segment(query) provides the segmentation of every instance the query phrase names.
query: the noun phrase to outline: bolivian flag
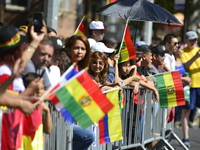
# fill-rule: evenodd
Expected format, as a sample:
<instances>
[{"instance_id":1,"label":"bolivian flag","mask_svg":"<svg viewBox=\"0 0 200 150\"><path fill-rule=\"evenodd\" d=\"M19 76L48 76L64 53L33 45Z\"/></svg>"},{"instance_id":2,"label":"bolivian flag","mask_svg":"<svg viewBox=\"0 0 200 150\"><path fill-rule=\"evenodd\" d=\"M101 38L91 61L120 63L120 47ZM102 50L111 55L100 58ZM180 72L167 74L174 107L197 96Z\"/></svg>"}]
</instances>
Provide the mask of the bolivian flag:
<instances>
[{"instance_id":1,"label":"bolivian flag","mask_svg":"<svg viewBox=\"0 0 200 150\"><path fill-rule=\"evenodd\" d=\"M156 75L156 81L157 83L160 100L160 108L174 107L177 106L185 105L184 91L183 88L181 77L179 71L172 71L174 72L169 72L161 74Z\"/></svg>"},{"instance_id":2,"label":"bolivian flag","mask_svg":"<svg viewBox=\"0 0 200 150\"><path fill-rule=\"evenodd\" d=\"M126 26L125 30L125 35L123 41L122 41L123 43L119 50L120 58L118 62L119 63L125 62L132 59L136 58L136 50L132 41L130 31L127 25Z\"/></svg>"},{"instance_id":3,"label":"bolivian flag","mask_svg":"<svg viewBox=\"0 0 200 150\"><path fill-rule=\"evenodd\" d=\"M85 128L89 126L93 123L100 120L113 106L113 105L106 96L102 93L100 89L90 76L85 70L83 70L72 78L62 87L61 87L54 92L49 98L56 107L58 111L63 110L63 106L72 116L82 127L83 128Z\"/></svg>"}]
</instances>

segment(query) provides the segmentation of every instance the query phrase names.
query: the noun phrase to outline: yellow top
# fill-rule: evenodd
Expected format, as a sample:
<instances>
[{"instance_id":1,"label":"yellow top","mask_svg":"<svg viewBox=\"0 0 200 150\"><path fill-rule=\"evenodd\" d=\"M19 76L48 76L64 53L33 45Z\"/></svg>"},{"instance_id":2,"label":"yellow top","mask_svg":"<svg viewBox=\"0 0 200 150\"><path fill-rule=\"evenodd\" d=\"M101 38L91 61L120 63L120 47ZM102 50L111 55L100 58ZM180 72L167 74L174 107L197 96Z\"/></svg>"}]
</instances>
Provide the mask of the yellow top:
<instances>
[{"instance_id":1,"label":"yellow top","mask_svg":"<svg viewBox=\"0 0 200 150\"><path fill-rule=\"evenodd\" d=\"M195 88L200 88L200 58L197 58L190 66L187 71L190 73L190 76L192 80L192 83L190 87ZM191 49L185 48L183 53L180 59L181 59L182 62L185 63L192 59L193 58L199 50L199 48L197 47L193 48L195 49Z\"/></svg>"}]
</instances>

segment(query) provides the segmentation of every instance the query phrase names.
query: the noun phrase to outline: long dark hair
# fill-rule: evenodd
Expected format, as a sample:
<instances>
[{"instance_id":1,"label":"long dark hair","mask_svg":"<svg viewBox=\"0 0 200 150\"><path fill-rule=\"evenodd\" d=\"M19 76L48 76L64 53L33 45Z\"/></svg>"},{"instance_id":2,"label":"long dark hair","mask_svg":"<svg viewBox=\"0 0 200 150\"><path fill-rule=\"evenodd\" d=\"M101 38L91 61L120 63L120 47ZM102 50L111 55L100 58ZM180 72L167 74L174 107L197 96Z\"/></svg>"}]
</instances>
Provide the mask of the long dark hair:
<instances>
[{"instance_id":1,"label":"long dark hair","mask_svg":"<svg viewBox=\"0 0 200 150\"><path fill-rule=\"evenodd\" d=\"M88 67L90 60L91 56L91 52L89 43L87 37L86 37L83 35L74 35L70 37L71 38L66 39L65 44L65 48L69 49L68 50L68 53L70 49L74 44L77 40L79 40L83 42L86 48L86 52L85 56L82 60L78 62L79 71L87 67Z\"/></svg>"}]
</instances>

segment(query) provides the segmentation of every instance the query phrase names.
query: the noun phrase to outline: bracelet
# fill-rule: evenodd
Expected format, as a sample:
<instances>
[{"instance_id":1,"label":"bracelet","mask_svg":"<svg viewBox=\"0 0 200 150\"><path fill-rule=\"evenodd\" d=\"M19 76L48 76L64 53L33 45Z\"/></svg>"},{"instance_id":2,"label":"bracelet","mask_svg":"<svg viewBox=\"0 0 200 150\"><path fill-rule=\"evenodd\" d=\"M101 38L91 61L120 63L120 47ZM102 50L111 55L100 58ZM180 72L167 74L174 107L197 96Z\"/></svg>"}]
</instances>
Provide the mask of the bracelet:
<instances>
[{"instance_id":1,"label":"bracelet","mask_svg":"<svg viewBox=\"0 0 200 150\"><path fill-rule=\"evenodd\" d=\"M31 47L32 48L35 50L37 49L33 46L31 45L30 44L27 50L27 51L31 52L32 51ZM34 52L34 51L33 50L33 52Z\"/></svg>"},{"instance_id":2,"label":"bracelet","mask_svg":"<svg viewBox=\"0 0 200 150\"><path fill-rule=\"evenodd\" d=\"M35 49L37 49L37 48L31 45L28 45L31 47Z\"/></svg>"}]
</instances>

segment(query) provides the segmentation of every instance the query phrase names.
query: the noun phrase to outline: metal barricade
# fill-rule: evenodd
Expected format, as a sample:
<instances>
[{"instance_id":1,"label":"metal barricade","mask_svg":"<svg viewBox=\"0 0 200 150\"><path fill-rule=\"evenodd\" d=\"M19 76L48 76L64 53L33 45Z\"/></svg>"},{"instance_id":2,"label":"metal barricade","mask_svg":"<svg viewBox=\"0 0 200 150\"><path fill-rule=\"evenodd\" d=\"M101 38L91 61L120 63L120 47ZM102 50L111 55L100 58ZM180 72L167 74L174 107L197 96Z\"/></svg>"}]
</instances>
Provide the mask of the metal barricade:
<instances>
[{"instance_id":1,"label":"metal barricade","mask_svg":"<svg viewBox=\"0 0 200 150\"><path fill-rule=\"evenodd\" d=\"M122 122L123 140L114 142L115 143L109 143L104 145L100 145L98 139L99 132L98 127L92 126L88 127L95 132L96 136L96 141L90 146L89 150L112 150L112 145L116 145L121 147L121 149L128 149L133 148L145 149L149 146L149 149L169 149L173 150L175 149L171 146L166 138L166 134L165 132L169 130L172 137L179 141L183 148L187 150L187 148L180 140L173 131L173 122L167 124L166 109L161 109L155 101L152 96L152 92L148 92L146 89L142 88L139 89L138 98L138 103L135 105L134 100L133 87L124 87L124 97L125 105L121 111ZM51 110L51 114L53 123L53 130L49 136L46 136L45 150L72 150L72 127L65 122L58 112L54 110L53 106L50 106ZM151 145L153 141L155 145Z\"/></svg>"},{"instance_id":2,"label":"metal barricade","mask_svg":"<svg viewBox=\"0 0 200 150\"><path fill-rule=\"evenodd\" d=\"M53 129L52 132L48 135L45 134L45 150L72 150L72 125L67 124L67 123L64 119L59 112L58 113L52 105L50 105L49 108L50 108L53 125Z\"/></svg>"}]
</instances>

